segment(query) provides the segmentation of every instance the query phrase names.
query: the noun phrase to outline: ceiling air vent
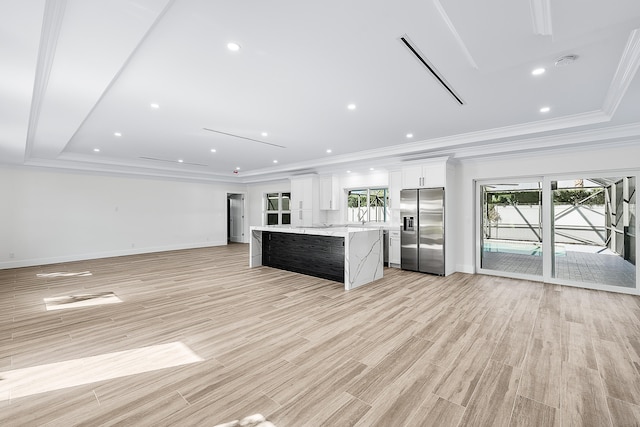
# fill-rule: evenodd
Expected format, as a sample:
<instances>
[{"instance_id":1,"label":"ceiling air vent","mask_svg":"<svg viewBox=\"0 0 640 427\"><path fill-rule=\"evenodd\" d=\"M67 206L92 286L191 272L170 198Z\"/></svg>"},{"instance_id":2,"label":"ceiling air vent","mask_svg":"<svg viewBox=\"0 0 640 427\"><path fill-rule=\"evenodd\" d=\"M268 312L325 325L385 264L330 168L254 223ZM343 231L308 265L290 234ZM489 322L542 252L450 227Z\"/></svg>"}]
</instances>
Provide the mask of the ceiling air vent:
<instances>
[{"instance_id":1,"label":"ceiling air vent","mask_svg":"<svg viewBox=\"0 0 640 427\"><path fill-rule=\"evenodd\" d=\"M456 92L448 83L446 80L428 60L424 56L411 40L410 40L406 34L399 38L400 40L408 49L427 69L432 75L447 91L460 105L465 105L465 103L462 99Z\"/></svg>"},{"instance_id":2,"label":"ceiling air vent","mask_svg":"<svg viewBox=\"0 0 640 427\"><path fill-rule=\"evenodd\" d=\"M174 160L170 160L158 158L144 156L140 156L139 158L144 160L148 160L161 162L172 163L187 165L191 165L198 166L208 167L208 165L196 163L188 162L182 162Z\"/></svg>"},{"instance_id":3,"label":"ceiling air vent","mask_svg":"<svg viewBox=\"0 0 640 427\"><path fill-rule=\"evenodd\" d=\"M231 137L258 143L267 145L280 148L287 148L284 146L280 145L247 137L229 133L218 130L207 128L202 128L203 130Z\"/></svg>"}]
</instances>

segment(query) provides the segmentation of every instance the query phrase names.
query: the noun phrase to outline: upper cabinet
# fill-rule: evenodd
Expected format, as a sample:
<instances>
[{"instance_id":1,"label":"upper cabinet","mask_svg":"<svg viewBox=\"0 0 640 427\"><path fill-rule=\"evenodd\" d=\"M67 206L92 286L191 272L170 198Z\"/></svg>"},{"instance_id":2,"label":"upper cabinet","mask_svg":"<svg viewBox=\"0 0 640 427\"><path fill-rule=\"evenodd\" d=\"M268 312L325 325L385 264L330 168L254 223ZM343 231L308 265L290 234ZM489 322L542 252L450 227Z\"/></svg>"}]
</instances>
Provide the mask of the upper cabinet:
<instances>
[{"instance_id":1,"label":"upper cabinet","mask_svg":"<svg viewBox=\"0 0 640 427\"><path fill-rule=\"evenodd\" d=\"M447 158L438 158L436 159L431 159L419 165L406 166L402 168L402 189L422 188L445 187L447 168Z\"/></svg>"},{"instance_id":2,"label":"upper cabinet","mask_svg":"<svg viewBox=\"0 0 640 427\"><path fill-rule=\"evenodd\" d=\"M313 201L315 177L305 177L303 178L299 178L291 179L291 210L298 210L313 209Z\"/></svg>"},{"instance_id":3,"label":"upper cabinet","mask_svg":"<svg viewBox=\"0 0 640 427\"><path fill-rule=\"evenodd\" d=\"M318 195L318 181L316 176L305 176L291 179L291 224L294 226L310 226L318 222L319 218Z\"/></svg>"},{"instance_id":4,"label":"upper cabinet","mask_svg":"<svg viewBox=\"0 0 640 427\"><path fill-rule=\"evenodd\" d=\"M319 208L322 210L337 210L340 208L339 203L339 183L338 178L332 175L327 175L319 177Z\"/></svg>"}]
</instances>

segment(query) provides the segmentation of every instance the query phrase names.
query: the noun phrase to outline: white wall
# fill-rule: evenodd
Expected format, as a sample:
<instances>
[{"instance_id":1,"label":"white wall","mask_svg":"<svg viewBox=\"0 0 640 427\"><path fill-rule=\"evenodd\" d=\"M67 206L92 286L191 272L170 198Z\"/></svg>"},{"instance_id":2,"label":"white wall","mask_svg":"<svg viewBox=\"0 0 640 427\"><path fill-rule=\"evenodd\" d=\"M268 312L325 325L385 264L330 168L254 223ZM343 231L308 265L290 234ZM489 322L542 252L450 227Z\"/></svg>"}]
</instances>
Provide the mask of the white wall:
<instances>
[{"instance_id":1,"label":"white wall","mask_svg":"<svg viewBox=\"0 0 640 427\"><path fill-rule=\"evenodd\" d=\"M226 214L227 192L243 192L247 187L222 184L183 182L146 178L138 178L23 168L0 167L0 196L3 204L0 210L0 268L6 268L138 253L226 244Z\"/></svg>"},{"instance_id":2,"label":"white wall","mask_svg":"<svg viewBox=\"0 0 640 427\"><path fill-rule=\"evenodd\" d=\"M457 168L457 182L454 196L457 217L454 222L458 225L456 247L456 270L471 273L475 271L475 248L476 236L475 223L476 205L474 180L525 177L547 175L579 174L586 177L596 173L622 170L637 174L640 169L640 141L635 144L628 144L624 146L608 146L604 144L601 148L573 149L541 154L527 153L521 156L507 156L499 158L472 160L463 160Z\"/></svg>"}]
</instances>

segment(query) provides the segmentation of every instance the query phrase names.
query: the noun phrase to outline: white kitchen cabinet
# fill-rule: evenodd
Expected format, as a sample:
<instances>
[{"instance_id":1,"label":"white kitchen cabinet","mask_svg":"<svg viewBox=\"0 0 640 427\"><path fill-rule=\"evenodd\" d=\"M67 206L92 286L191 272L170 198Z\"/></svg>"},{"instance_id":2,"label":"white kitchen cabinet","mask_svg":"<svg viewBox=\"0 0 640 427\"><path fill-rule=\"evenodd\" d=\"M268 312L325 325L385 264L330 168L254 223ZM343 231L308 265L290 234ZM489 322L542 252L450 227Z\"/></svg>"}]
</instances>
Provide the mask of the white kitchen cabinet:
<instances>
[{"instance_id":1,"label":"white kitchen cabinet","mask_svg":"<svg viewBox=\"0 0 640 427\"><path fill-rule=\"evenodd\" d=\"M319 208L322 210L337 210L340 208L339 203L339 182L338 178L332 175L328 175L319 177Z\"/></svg>"},{"instance_id":2,"label":"white kitchen cabinet","mask_svg":"<svg viewBox=\"0 0 640 427\"><path fill-rule=\"evenodd\" d=\"M291 179L291 225L296 226L310 226L318 222L319 217L318 198L318 181L316 176L307 176Z\"/></svg>"},{"instance_id":3,"label":"white kitchen cabinet","mask_svg":"<svg viewBox=\"0 0 640 427\"><path fill-rule=\"evenodd\" d=\"M445 187L446 175L446 159L443 160L440 159L430 162L426 164L404 167L402 170L402 189L422 188Z\"/></svg>"},{"instance_id":4,"label":"white kitchen cabinet","mask_svg":"<svg viewBox=\"0 0 640 427\"><path fill-rule=\"evenodd\" d=\"M398 230L389 230L389 266L400 267L401 260L400 231Z\"/></svg>"},{"instance_id":5,"label":"white kitchen cabinet","mask_svg":"<svg viewBox=\"0 0 640 427\"><path fill-rule=\"evenodd\" d=\"M291 211L291 226L310 226L314 225L315 220L314 219L315 217L312 209L307 209L301 210L297 209Z\"/></svg>"}]
</instances>

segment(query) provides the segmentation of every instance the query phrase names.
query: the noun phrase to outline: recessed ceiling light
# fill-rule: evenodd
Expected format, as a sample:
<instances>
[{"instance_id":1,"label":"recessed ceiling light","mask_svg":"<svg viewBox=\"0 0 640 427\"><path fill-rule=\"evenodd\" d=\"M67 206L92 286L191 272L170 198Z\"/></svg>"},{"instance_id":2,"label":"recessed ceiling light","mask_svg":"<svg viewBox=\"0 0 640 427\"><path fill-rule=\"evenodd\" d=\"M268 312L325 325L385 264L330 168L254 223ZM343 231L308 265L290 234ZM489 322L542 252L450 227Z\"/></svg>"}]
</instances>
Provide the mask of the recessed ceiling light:
<instances>
[{"instance_id":1,"label":"recessed ceiling light","mask_svg":"<svg viewBox=\"0 0 640 427\"><path fill-rule=\"evenodd\" d=\"M543 107L538 110L542 113L546 113L550 111L550 107Z\"/></svg>"},{"instance_id":2,"label":"recessed ceiling light","mask_svg":"<svg viewBox=\"0 0 640 427\"><path fill-rule=\"evenodd\" d=\"M354 104L350 104L346 107L350 110L354 110L356 109L356 105Z\"/></svg>"},{"instance_id":3,"label":"recessed ceiling light","mask_svg":"<svg viewBox=\"0 0 640 427\"><path fill-rule=\"evenodd\" d=\"M240 167L236 167L235 170L240 170Z\"/></svg>"},{"instance_id":4,"label":"recessed ceiling light","mask_svg":"<svg viewBox=\"0 0 640 427\"><path fill-rule=\"evenodd\" d=\"M327 149L326 152L327 153L332 153L332 150L331 149Z\"/></svg>"},{"instance_id":5,"label":"recessed ceiling light","mask_svg":"<svg viewBox=\"0 0 640 427\"><path fill-rule=\"evenodd\" d=\"M211 149L210 151L213 153L217 152L216 151L216 149Z\"/></svg>"},{"instance_id":6,"label":"recessed ceiling light","mask_svg":"<svg viewBox=\"0 0 640 427\"><path fill-rule=\"evenodd\" d=\"M114 136L119 137L123 136L122 135L122 133L118 132L114 132Z\"/></svg>"},{"instance_id":7,"label":"recessed ceiling light","mask_svg":"<svg viewBox=\"0 0 640 427\"><path fill-rule=\"evenodd\" d=\"M180 163L183 163L183 159L178 159L179 164Z\"/></svg>"},{"instance_id":8,"label":"recessed ceiling light","mask_svg":"<svg viewBox=\"0 0 640 427\"><path fill-rule=\"evenodd\" d=\"M407 135L406 133L406 137L410 139L411 138L413 138L413 134L412 133L408 133Z\"/></svg>"},{"instance_id":9,"label":"recessed ceiling light","mask_svg":"<svg viewBox=\"0 0 640 427\"><path fill-rule=\"evenodd\" d=\"M273 160L273 163L278 163L278 160Z\"/></svg>"},{"instance_id":10,"label":"recessed ceiling light","mask_svg":"<svg viewBox=\"0 0 640 427\"><path fill-rule=\"evenodd\" d=\"M236 52L240 50L241 46L237 43L233 42L229 42L227 45L227 48L231 51Z\"/></svg>"},{"instance_id":11,"label":"recessed ceiling light","mask_svg":"<svg viewBox=\"0 0 640 427\"><path fill-rule=\"evenodd\" d=\"M94 148L93 151L96 152L100 152L100 149L98 148Z\"/></svg>"},{"instance_id":12,"label":"recessed ceiling light","mask_svg":"<svg viewBox=\"0 0 640 427\"><path fill-rule=\"evenodd\" d=\"M352 171L351 170L347 170L346 173L351 173Z\"/></svg>"},{"instance_id":13,"label":"recessed ceiling light","mask_svg":"<svg viewBox=\"0 0 640 427\"><path fill-rule=\"evenodd\" d=\"M268 135L268 133L266 132L262 132L261 135L263 137L267 137Z\"/></svg>"},{"instance_id":14,"label":"recessed ceiling light","mask_svg":"<svg viewBox=\"0 0 640 427\"><path fill-rule=\"evenodd\" d=\"M155 103L151 103L150 106L151 108L155 109L159 109L160 105L159 107L159 104Z\"/></svg>"},{"instance_id":15,"label":"recessed ceiling light","mask_svg":"<svg viewBox=\"0 0 640 427\"><path fill-rule=\"evenodd\" d=\"M531 74L535 76L540 75L545 73L546 69L541 67L542 68L537 68L532 71Z\"/></svg>"},{"instance_id":16,"label":"recessed ceiling light","mask_svg":"<svg viewBox=\"0 0 640 427\"><path fill-rule=\"evenodd\" d=\"M375 169L372 167L370 167L369 170L372 171Z\"/></svg>"}]
</instances>

